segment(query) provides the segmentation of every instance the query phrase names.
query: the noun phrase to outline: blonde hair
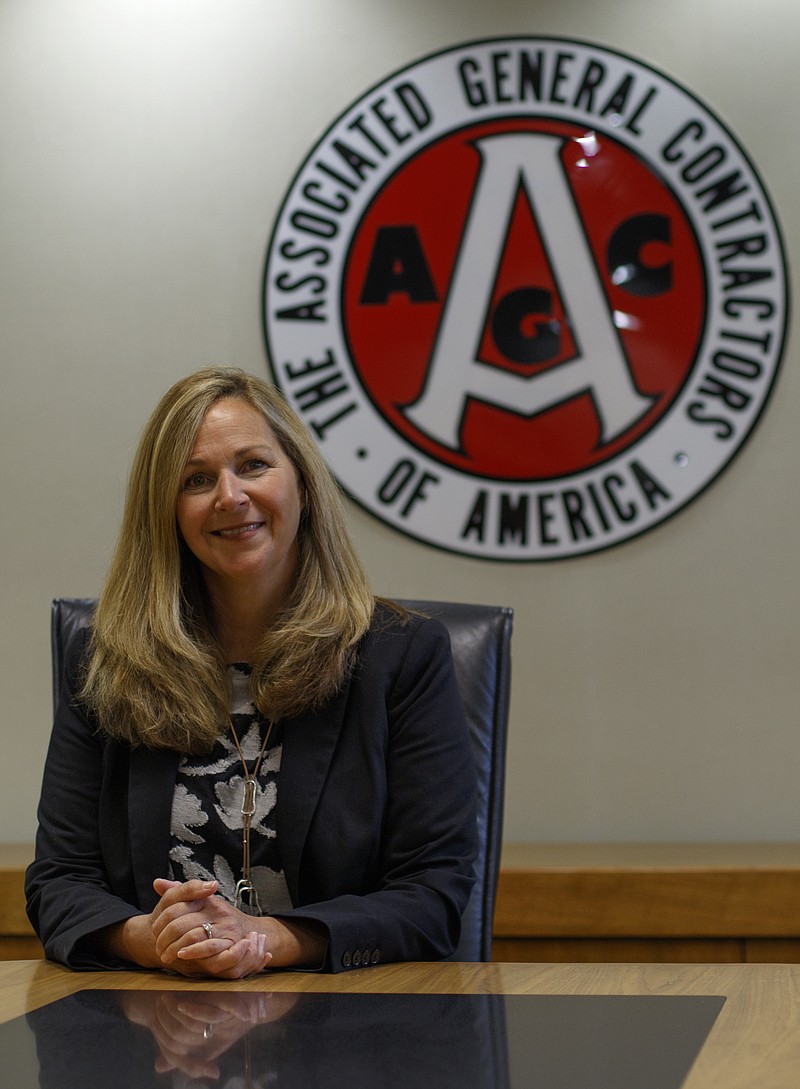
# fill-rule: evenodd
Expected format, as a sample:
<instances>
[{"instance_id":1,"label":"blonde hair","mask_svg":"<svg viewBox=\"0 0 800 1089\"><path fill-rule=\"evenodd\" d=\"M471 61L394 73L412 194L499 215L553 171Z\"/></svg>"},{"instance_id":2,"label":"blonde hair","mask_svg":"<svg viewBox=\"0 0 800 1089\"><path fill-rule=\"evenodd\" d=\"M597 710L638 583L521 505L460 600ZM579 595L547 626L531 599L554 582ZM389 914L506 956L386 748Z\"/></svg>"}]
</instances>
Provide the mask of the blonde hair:
<instances>
[{"instance_id":1,"label":"blonde hair","mask_svg":"<svg viewBox=\"0 0 800 1089\"><path fill-rule=\"evenodd\" d=\"M357 643L370 624L375 599L347 531L340 490L306 427L275 388L237 368L213 366L182 379L165 394L146 425L133 464L118 542L96 611L89 659L81 695L106 733L131 743L188 752L207 751L228 720L230 694L227 668L214 637L209 607L196 559L182 541L176 524L176 505L186 465L200 426L211 405L224 398L239 398L261 413L297 471L306 502L297 533L298 565L295 581L283 610L263 636L254 658L251 685L252 699L261 713L272 718L286 717L318 705L339 689L351 668Z\"/></svg>"}]
</instances>

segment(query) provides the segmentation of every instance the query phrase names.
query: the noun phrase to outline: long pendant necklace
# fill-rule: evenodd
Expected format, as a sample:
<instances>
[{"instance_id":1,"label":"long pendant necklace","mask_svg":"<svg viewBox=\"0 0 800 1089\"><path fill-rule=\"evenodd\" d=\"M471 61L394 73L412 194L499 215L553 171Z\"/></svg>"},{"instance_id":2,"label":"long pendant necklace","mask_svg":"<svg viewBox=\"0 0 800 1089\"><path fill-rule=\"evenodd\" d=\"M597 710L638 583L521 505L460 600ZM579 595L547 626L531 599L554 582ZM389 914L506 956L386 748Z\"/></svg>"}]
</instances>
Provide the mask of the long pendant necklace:
<instances>
[{"instance_id":1,"label":"long pendant necklace","mask_svg":"<svg viewBox=\"0 0 800 1089\"><path fill-rule=\"evenodd\" d=\"M251 879L250 838L251 821L256 809L256 799L257 777L273 727L273 721L269 722L263 742L252 773L248 769L235 728L231 719L231 731L242 765L244 773L243 791L241 808L243 852L242 875L235 888L235 907L249 915L262 916L263 912L257 892Z\"/></svg>"}]
</instances>

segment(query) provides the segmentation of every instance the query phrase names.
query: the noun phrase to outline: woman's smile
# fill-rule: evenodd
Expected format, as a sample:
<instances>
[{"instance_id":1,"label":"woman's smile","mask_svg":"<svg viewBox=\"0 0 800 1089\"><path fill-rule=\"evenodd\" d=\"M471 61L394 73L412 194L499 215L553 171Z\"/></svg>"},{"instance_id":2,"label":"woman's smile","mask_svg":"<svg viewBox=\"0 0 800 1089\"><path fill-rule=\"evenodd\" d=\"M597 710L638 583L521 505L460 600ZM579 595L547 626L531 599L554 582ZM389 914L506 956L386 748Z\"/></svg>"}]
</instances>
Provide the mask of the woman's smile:
<instances>
[{"instance_id":1,"label":"woman's smile","mask_svg":"<svg viewBox=\"0 0 800 1089\"><path fill-rule=\"evenodd\" d=\"M254 522L243 525L222 528L211 531L213 535L228 539L235 538L240 538L246 535L248 536L255 532L264 526L264 522Z\"/></svg>"}]
</instances>

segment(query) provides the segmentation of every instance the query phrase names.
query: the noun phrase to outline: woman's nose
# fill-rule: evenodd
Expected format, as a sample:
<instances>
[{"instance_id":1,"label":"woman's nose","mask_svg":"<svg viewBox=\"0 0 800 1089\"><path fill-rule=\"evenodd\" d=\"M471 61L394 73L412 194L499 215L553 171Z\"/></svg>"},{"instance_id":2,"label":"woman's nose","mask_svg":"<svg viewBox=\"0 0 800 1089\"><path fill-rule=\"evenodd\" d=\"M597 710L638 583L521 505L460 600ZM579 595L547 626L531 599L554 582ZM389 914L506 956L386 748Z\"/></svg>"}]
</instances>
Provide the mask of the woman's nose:
<instances>
[{"instance_id":1,"label":"woman's nose","mask_svg":"<svg viewBox=\"0 0 800 1089\"><path fill-rule=\"evenodd\" d=\"M218 479L215 500L215 508L219 510L226 510L235 509L247 502L247 495L238 477L232 473L222 473Z\"/></svg>"}]
</instances>

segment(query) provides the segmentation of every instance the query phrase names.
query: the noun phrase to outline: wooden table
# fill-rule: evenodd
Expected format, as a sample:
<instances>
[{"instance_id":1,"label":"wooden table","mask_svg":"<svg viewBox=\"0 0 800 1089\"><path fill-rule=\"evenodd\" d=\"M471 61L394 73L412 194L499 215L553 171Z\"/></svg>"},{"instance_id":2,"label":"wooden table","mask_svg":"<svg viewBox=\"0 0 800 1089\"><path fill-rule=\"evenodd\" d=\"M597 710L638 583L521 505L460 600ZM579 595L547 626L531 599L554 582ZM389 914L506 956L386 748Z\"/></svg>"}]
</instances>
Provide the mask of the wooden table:
<instances>
[{"instance_id":1,"label":"wooden table","mask_svg":"<svg viewBox=\"0 0 800 1089\"><path fill-rule=\"evenodd\" d=\"M664 965L418 964L379 966L336 975L278 972L239 982L192 981L156 972L106 973L75 973L46 962L14 962L0 963L0 1021L6 1021L80 990L160 990L381 993L552 995L721 995L727 999L682 1089L796 1089L800 1083L800 965Z\"/></svg>"}]
</instances>

